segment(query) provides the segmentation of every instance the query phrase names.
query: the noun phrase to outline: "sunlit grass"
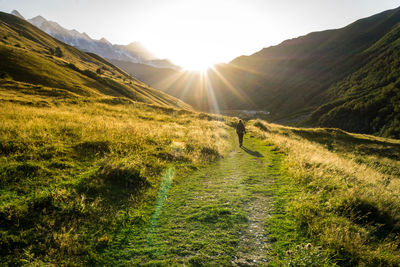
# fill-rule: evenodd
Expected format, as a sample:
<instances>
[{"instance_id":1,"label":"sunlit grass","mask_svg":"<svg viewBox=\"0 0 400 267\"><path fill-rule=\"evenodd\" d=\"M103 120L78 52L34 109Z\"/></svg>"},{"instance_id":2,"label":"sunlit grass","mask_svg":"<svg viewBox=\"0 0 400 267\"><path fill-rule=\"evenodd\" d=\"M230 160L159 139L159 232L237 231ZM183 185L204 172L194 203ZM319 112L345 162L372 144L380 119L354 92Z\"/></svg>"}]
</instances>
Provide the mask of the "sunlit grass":
<instances>
[{"instance_id":1,"label":"sunlit grass","mask_svg":"<svg viewBox=\"0 0 400 267\"><path fill-rule=\"evenodd\" d=\"M400 254L397 248L399 243L400 221L399 157L400 145L399 141L363 135L350 134L337 129L304 129L285 127L254 120L250 128L260 137L275 145L286 154L285 163L289 176L288 183L293 185L288 187L293 192L286 207L287 216L292 216L297 223L297 231L303 232L317 244L322 245L324 249L330 251L334 261L340 264L356 265L360 264L373 265L400 265Z\"/></svg>"},{"instance_id":2,"label":"sunlit grass","mask_svg":"<svg viewBox=\"0 0 400 267\"><path fill-rule=\"evenodd\" d=\"M84 255L91 254L107 246L110 237L107 233L119 224L127 207L136 207L137 215L132 216L140 223L141 205L155 202L164 171L172 166L178 174L190 171L224 155L228 147L227 118L154 105L150 105L117 98L85 98L75 95L59 99L46 96L47 91L31 95L18 92L14 95L7 90L0 90L1 101L0 106L0 207L2 262L17 263L22 260L27 263L79 263L88 262Z\"/></svg>"}]
</instances>

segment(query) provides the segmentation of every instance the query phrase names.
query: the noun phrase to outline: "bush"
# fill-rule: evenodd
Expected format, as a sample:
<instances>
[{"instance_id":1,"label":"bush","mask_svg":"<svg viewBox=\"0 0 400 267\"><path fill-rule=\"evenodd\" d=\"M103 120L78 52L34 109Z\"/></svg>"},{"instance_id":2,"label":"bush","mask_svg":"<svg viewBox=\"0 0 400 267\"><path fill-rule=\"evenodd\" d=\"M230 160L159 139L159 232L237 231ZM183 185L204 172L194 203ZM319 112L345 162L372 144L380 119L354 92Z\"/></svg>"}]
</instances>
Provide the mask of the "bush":
<instances>
[{"instance_id":1,"label":"bush","mask_svg":"<svg viewBox=\"0 0 400 267\"><path fill-rule=\"evenodd\" d=\"M67 66L68 67L73 70L79 72L81 72L81 70L72 63L68 63Z\"/></svg>"},{"instance_id":2,"label":"bush","mask_svg":"<svg viewBox=\"0 0 400 267\"><path fill-rule=\"evenodd\" d=\"M6 72L0 72L0 79L12 79L10 75Z\"/></svg>"},{"instance_id":3,"label":"bush","mask_svg":"<svg viewBox=\"0 0 400 267\"><path fill-rule=\"evenodd\" d=\"M94 72L90 70L86 69L88 70L81 71L82 74L90 78L97 80L99 79L98 75Z\"/></svg>"},{"instance_id":4,"label":"bush","mask_svg":"<svg viewBox=\"0 0 400 267\"><path fill-rule=\"evenodd\" d=\"M59 57L63 57L63 53L61 49L59 48L61 47L56 47L54 54L55 56Z\"/></svg>"}]
</instances>

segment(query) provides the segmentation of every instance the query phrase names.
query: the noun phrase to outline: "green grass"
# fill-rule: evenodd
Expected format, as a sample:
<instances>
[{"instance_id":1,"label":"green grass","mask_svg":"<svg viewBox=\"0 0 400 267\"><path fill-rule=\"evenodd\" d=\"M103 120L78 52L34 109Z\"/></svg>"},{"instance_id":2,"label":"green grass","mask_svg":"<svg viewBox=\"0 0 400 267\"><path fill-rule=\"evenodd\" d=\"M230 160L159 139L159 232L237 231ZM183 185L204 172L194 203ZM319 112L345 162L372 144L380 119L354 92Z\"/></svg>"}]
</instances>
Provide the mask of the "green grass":
<instances>
[{"instance_id":1,"label":"green grass","mask_svg":"<svg viewBox=\"0 0 400 267\"><path fill-rule=\"evenodd\" d=\"M132 265L163 265L226 266L232 265L309 266L396 266L400 265L399 241L400 209L400 141L351 133L336 129L312 129L284 127L260 121L248 122L244 149L239 149L232 128L238 119L190 111L188 106L133 79L101 58L64 45L23 21L1 12L0 45L0 146L0 259L1 265L74 265L78 266L97 265L121 266ZM60 47L63 53L56 58L49 54L49 48Z\"/></svg>"},{"instance_id":2,"label":"green grass","mask_svg":"<svg viewBox=\"0 0 400 267\"><path fill-rule=\"evenodd\" d=\"M193 73L187 72L162 71L123 62L115 62L132 73L137 72L143 80L172 95L180 98L194 107L203 110L214 110L209 104L216 100L220 110L228 111L230 115L235 113L228 110L265 110L271 112L268 119L286 124L341 128L346 131L370 134L391 138L400 138L400 79L399 56L400 16L400 8L395 8L357 21L343 28L310 33L304 36L285 41L278 45L265 48L249 56L241 56L226 64L219 64L207 72L207 79ZM204 94L209 88L213 88L213 94ZM191 89L194 93L187 93L187 88Z\"/></svg>"},{"instance_id":3,"label":"green grass","mask_svg":"<svg viewBox=\"0 0 400 267\"><path fill-rule=\"evenodd\" d=\"M58 41L27 22L12 15L0 12L0 21L2 25L0 32L0 79L8 78L8 83L17 88L29 84L55 90L62 90L86 97L125 97L131 100L146 103L190 109L188 105L177 99L152 88L145 84L133 78L128 74L95 54L85 53L73 47ZM55 56L53 51L58 49L62 54ZM102 73L95 73L99 68Z\"/></svg>"},{"instance_id":4,"label":"green grass","mask_svg":"<svg viewBox=\"0 0 400 267\"><path fill-rule=\"evenodd\" d=\"M245 138L246 151L238 148L236 142L227 156L208 166L197 171L182 175L173 175L172 171L163 177L167 180L160 188L155 207L149 206L149 212L143 216L144 220L137 224L128 224L122 228L118 228L110 237L112 241L109 247L104 252L104 258L98 262L107 265L115 264L122 265L176 265L229 266L234 263L239 264L248 263L267 264L271 259L269 255L269 245L266 239L264 229L265 218L270 208L271 188L275 178L271 173L280 159L270 147L254 138ZM127 210L132 214L129 218L135 218L134 210ZM257 233L250 233L249 229L257 229ZM249 228L254 224L258 224L259 228ZM259 210L254 210L258 202ZM260 154L254 155L255 151Z\"/></svg>"},{"instance_id":5,"label":"green grass","mask_svg":"<svg viewBox=\"0 0 400 267\"><path fill-rule=\"evenodd\" d=\"M144 104L118 97L87 98L67 91L21 83L15 88L7 81L3 81L0 91L0 193L0 239L2 264L109 265L203 265L207 266L257 263L275 266L368 265L398 265L400 256L397 251L399 207L399 141L365 135L352 134L336 129L313 129L282 127L261 121L248 122L244 149L239 149L230 127L236 125L236 119L161 106Z\"/></svg>"},{"instance_id":6,"label":"green grass","mask_svg":"<svg viewBox=\"0 0 400 267\"><path fill-rule=\"evenodd\" d=\"M155 105L149 105L112 98L85 98L71 94L72 99L46 96L52 90L43 88L32 94L27 95L20 91L15 94L4 88L0 92L3 100L0 104L0 185L1 257L2 263L19 264L25 262L36 263L73 264L84 265L98 258L97 249L108 245L107 237L119 223L120 216L128 207L140 215L142 206L155 200L163 172L172 164L178 174L197 168L224 155L228 145L227 127L224 122L225 118ZM35 105L44 101L48 105Z\"/></svg>"},{"instance_id":7,"label":"green grass","mask_svg":"<svg viewBox=\"0 0 400 267\"><path fill-rule=\"evenodd\" d=\"M271 232L277 236L276 248L278 255L282 258L285 250L295 259L298 254L302 262L306 257L303 252L310 253L321 262L335 263L341 266L365 265L370 266L397 266L400 262L400 255L398 251L399 221L399 203L398 190L399 176L398 169L399 141L364 135L350 134L337 129L307 129L284 127L266 123L261 121L254 121L250 127L259 137L267 140L285 153L284 163L287 178L278 183L275 193L281 212L271 217ZM306 250L301 246L310 241L312 249Z\"/></svg>"}]
</instances>

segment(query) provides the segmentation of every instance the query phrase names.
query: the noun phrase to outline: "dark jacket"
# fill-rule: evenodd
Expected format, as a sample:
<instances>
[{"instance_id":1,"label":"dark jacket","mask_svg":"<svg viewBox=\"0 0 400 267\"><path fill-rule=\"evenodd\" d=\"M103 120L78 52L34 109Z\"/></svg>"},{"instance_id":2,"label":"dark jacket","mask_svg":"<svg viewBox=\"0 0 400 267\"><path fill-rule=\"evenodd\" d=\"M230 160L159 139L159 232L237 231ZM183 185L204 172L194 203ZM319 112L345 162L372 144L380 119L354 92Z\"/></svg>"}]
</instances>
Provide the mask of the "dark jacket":
<instances>
[{"instance_id":1,"label":"dark jacket","mask_svg":"<svg viewBox=\"0 0 400 267\"><path fill-rule=\"evenodd\" d=\"M246 132L244 124L243 124L241 120L237 125L236 128L236 132L239 134L244 134Z\"/></svg>"}]
</instances>

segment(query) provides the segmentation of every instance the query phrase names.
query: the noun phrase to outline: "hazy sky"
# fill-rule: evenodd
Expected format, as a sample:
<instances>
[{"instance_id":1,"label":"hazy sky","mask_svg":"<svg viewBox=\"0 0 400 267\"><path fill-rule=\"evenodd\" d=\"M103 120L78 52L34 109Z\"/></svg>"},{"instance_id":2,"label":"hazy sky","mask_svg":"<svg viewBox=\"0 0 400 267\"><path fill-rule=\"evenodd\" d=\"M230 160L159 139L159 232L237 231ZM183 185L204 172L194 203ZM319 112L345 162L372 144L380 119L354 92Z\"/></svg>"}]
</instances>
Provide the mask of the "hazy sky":
<instances>
[{"instance_id":1,"label":"hazy sky","mask_svg":"<svg viewBox=\"0 0 400 267\"><path fill-rule=\"evenodd\" d=\"M251 54L265 47L277 44L286 39L297 37L315 31L342 27L358 19L400 6L400 0L283 0L189 0L4 0L0 0L0 11L10 12L15 9L28 19L40 14L47 19L57 22L66 28L88 33L92 38L99 39L103 36L113 43L126 44L138 40L159 57L168 58L184 67L194 69L204 67L213 63L226 62L242 54Z\"/></svg>"}]
</instances>

